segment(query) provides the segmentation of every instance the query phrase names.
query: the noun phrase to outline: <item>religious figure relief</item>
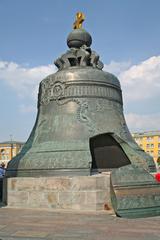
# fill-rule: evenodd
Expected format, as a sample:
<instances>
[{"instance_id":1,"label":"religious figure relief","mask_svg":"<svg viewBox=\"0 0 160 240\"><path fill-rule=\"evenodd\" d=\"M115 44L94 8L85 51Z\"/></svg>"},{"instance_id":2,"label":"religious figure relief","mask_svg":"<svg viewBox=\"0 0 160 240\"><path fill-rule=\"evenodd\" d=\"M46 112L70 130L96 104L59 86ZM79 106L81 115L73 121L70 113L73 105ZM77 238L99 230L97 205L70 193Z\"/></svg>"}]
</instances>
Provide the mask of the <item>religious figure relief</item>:
<instances>
[{"instance_id":1,"label":"religious figure relief","mask_svg":"<svg viewBox=\"0 0 160 240\"><path fill-rule=\"evenodd\" d=\"M92 112L90 108L90 103L89 105L88 101L82 100L78 100L77 98L76 102L79 106L79 108L77 110L77 118L78 120L86 125L90 134L94 134L99 131L98 130L95 125L94 122L89 115L90 115L91 111Z\"/></svg>"},{"instance_id":2,"label":"religious figure relief","mask_svg":"<svg viewBox=\"0 0 160 240\"><path fill-rule=\"evenodd\" d=\"M57 82L53 85L52 89L53 99L57 100L58 99L64 95L64 93L65 85L61 82Z\"/></svg>"}]
</instances>

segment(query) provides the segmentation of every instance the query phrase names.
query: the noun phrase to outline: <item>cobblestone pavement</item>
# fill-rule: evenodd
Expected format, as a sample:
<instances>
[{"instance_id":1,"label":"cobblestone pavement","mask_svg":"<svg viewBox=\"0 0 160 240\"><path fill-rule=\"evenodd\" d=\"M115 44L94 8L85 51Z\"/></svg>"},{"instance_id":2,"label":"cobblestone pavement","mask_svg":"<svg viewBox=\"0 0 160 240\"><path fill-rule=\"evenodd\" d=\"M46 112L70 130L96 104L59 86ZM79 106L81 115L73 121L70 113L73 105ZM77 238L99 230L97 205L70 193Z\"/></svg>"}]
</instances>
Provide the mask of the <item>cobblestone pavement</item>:
<instances>
[{"instance_id":1,"label":"cobblestone pavement","mask_svg":"<svg viewBox=\"0 0 160 240\"><path fill-rule=\"evenodd\" d=\"M69 212L42 210L25 209L5 208L0 208L0 239L3 240L39 240L43 239L52 240L61 240L65 239L72 240L129 240L160 240L160 217L156 217L139 219L126 219L118 218L104 211L98 212L86 212L82 213L78 212Z\"/></svg>"}]
</instances>

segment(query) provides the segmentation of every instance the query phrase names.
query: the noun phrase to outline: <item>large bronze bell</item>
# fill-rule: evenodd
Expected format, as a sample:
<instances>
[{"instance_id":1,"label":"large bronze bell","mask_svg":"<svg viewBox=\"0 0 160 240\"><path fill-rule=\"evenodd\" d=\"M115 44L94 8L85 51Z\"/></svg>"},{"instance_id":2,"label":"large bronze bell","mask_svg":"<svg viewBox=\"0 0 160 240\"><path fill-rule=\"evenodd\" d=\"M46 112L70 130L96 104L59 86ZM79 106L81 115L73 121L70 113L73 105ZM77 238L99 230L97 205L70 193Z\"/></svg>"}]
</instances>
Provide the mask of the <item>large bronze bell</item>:
<instances>
[{"instance_id":1,"label":"large bronze bell","mask_svg":"<svg viewBox=\"0 0 160 240\"><path fill-rule=\"evenodd\" d=\"M134 141L128 129L124 118L123 111L122 93L119 81L115 76L102 70L103 66L96 52L91 50L90 46L92 41L90 34L83 29L74 29L68 36L67 43L70 49L54 62L58 69L58 71L42 80L39 87L38 102L38 111L36 121L30 136L20 153L9 162L7 172L7 177L19 176L80 175L88 175L127 165L131 163L135 165L140 166L147 170L151 171L155 171L155 165L152 157L145 153Z\"/></svg>"}]
</instances>

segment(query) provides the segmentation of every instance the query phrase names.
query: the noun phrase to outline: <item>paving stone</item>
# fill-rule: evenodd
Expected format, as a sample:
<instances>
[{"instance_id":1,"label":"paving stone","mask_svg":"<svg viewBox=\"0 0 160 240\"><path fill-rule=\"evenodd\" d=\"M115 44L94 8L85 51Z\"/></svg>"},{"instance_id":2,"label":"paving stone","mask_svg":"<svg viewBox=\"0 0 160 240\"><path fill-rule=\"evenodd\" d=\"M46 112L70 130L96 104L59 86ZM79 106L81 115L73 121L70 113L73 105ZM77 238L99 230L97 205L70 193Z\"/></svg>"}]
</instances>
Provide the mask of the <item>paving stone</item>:
<instances>
[{"instance_id":1,"label":"paving stone","mask_svg":"<svg viewBox=\"0 0 160 240\"><path fill-rule=\"evenodd\" d=\"M18 231L14 233L13 236L18 237L39 237L43 238L48 236L48 233L47 232L43 232L37 231L39 232L33 231Z\"/></svg>"},{"instance_id":2,"label":"paving stone","mask_svg":"<svg viewBox=\"0 0 160 240\"><path fill-rule=\"evenodd\" d=\"M15 237L3 237L3 239L1 237L0 240L43 240L44 240L44 238L42 238L38 237L37 239L37 237L31 238L33 237L29 238L31 237L17 237L19 238ZM48 239L48 240L49 240L50 239ZM46 238L47 239L46 237L45 240Z\"/></svg>"},{"instance_id":3,"label":"paving stone","mask_svg":"<svg viewBox=\"0 0 160 240\"><path fill-rule=\"evenodd\" d=\"M30 189L34 190L36 189L37 183L38 178L30 178L29 182L28 179L29 178L24 177L22 178L8 178L8 191L10 187L11 190L13 190L21 191L32 190Z\"/></svg>"},{"instance_id":4,"label":"paving stone","mask_svg":"<svg viewBox=\"0 0 160 240\"><path fill-rule=\"evenodd\" d=\"M45 189L48 190L64 191L70 190L71 180L69 177L49 177L51 178L46 178L46 182Z\"/></svg>"},{"instance_id":5,"label":"paving stone","mask_svg":"<svg viewBox=\"0 0 160 240\"><path fill-rule=\"evenodd\" d=\"M81 176L79 177L73 177L72 180L72 190L77 191L95 190L96 186L96 179L95 177Z\"/></svg>"},{"instance_id":6,"label":"paving stone","mask_svg":"<svg viewBox=\"0 0 160 240\"><path fill-rule=\"evenodd\" d=\"M7 202L8 204L8 206L25 206L28 200L28 192L24 191L12 191L11 194L9 194Z\"/></svg>"},{"instance_id":7,"label":"paving stone","mask_svg":"<svg viewBox=\"0 0 160 240\"><path fill-rule=\"evenodd\" d=\"M49 192L44 194L44 197L45 201L49 204L48 205L54 206L52 205L56 206L58 203L58 192Z\"/></svg>"},{"instance_id":8,"label":"paving stone","mask_svg":"<svg viewBox=\"0 0 160 240\"><path fill-rule=\"evenodd\" d=\"M86 194L86 203L89 204L96 204L97 196L97 191L88 191Z\"/></svg>"},{"instance_id":9,"label":"paving stone","mask_svg":"<svg viewBox=\"0 0 160 240\"><path fill-rule=\"evenodd\" d=\"M6 227L6 225L0 225L0 230Z\"/></svg>"},{"instance_id":10,"label":"paving stone","mask_svg":"<svg viewBox=\"0 0 160 240\"><path fill-rule=\"evenodd\" d=\"M85 203L86 199L86 192L80 191L76 192L73 192L72 195L72 204L80 204Z\"/></svg>"},{"instance_id":11,"label":"paving stone","mask_svg":"<svg viewBox=\"0 0 160 240\"><path fill-rule=\"evenodd\" d=\"M64 204L68 205L67 204L71 205L72 203L72 196L71 192L66 191L66 193L64 190L63 192L59 192L59 196L58 194L59 200L59 204L62 205L66 205Z\"/></svg>"},{"instance_id":12,"label":"paving stone","mask_svg":"<svg viewBox=\"0 0 160 240\"><path fill-rule=\"evenodd\" d=\"M104 189L102 190L106 189L107 190L109 188L110 184L110 176L108 175L104 175L98 174L100 175L96 175L96 186L97 190L101 190Z\"/></svg>"},{"instance_id":13,"label":"paving stone","mask_svg":"<svg viewBox=\"0 0 160 240\"><path fill-rule=\"evenodd\" d=\"M64 210L58 211L39 209L24 209L10 208L8 207L4 208L0 208L0 226L6 226L0 229L0 239L5 240L61 240L65 239L84 240L160 240L160 230L159 225L160 221L160 217L155 217L135 219L131 219L119 218L114 215L110 212L107 215L107 211L89 211L88 208L85 212L85 204L84 206L83 212L73 211L68 211ZM1 224L4 220L5 224Z\"/></svg>"},{"instance_id":14,"label":"paving stone","mask_svg":"<svg viewBox=\"0 0 160 240\"><path fill-rule=\"evenodd\" d=\"M104 197L101 198L101 202L96 191L104 191L104 194L101 193L101 196L109 193L108 189L105 189L106 185L106 181L108 181L108 177L105 175L100 175L100 174L96 176L87 176L65 177L53 177L45 178L47 177L33 178L28 178L24 177L16 178L8 178L8 205L14 207L42 208L47 208L60 209L62 206L62 209L67 209L67 206L71 209L79 210L84 208L84 206L86 211L88 205L88 210L96 210L96 204L102 203L105 204ZM79 205L82 204L82 206Z\"/></svg>"}]
</instances>

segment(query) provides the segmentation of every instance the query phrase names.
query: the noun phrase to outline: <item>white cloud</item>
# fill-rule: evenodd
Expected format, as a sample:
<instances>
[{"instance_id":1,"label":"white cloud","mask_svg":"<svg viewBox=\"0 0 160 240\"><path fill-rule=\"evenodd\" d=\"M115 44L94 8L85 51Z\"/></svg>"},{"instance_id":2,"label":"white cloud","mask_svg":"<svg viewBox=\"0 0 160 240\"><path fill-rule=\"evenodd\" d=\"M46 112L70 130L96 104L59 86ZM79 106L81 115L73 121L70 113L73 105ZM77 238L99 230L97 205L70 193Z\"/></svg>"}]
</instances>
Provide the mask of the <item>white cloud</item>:
<instances>
[{"instance_id":1,"label":"white cloud","mask_svg":"<svg viewBox=\"0 0 160 240\"><path fill-rule=\"evenodd\" d=\"M20 65L16 63L12 62L0 61L0 80L5 81L9 86L15 90L20 97L24 98L24 97L37 99L37 95L38 85L41 80L48 75L54 72L55 72L55 67L52 65L44 66L40 66L31 68L27 68Z\"/></svg>"},{"instance_id":2,"label":"white cloud","mask_svg":"<svg viewBox=\"0 0 160 240\"><path fill-rule=\"evenodd\" d=\"M160 100L159 96L160 90L160 56L154 56L144 61L139 64L131 66L128 70L124 71L123 71L119 74L119 78L121 82L124 95L125 101L129 102L130 101L137 101L151 99L156 98Z\"/></svg>"},{"instance_id":3,"label":"white cloud","mask_svg":"<svg viewBox=\"0 0 160 240\"><path fill-rule=\"evenodd\" d=\"M111 64L105 65L104 69L116 75L120 80L123 93L124 105L127 110L127 114L125 115L128 127L133 131L154 130L160 129L160 110L158 104L160 101L160 56L154 56L135 65L132 65L130 61L126 62L119 62L111 61ZM153 105L154 111L149 111L153 114L146 114L148 106L148 112ZM141 112L141 114L137 114L137 112Z\"/></svg>"},{"instance_id":4,"label":"white cloud","mask_svg":"<svg viewBox=\"0 0 160 240\"><path fill-rule=\"evenodd\" d=\"M160 88L160 56L154 56L136 65L131 65L131 61L125 62L119 62L111 61L111 63L107 65L104 65L104 70L112 73L116 75L120 80L122 87L124 97L126 102L131 101L136 101L148 99L159 96Z\"/></svg>"},{"instance_id":5,"label":"white cloud","mask_svg":"<svg viewBox=\"0 0 160 240\"><path fill-rule=\"evenodd\" d=\"M116 75L117 76L118 76L123 72L129 69L131 65L131 61L121 62L117 62L112 60L109 64L104 64L104 70L111 73Z\"/></svg>"},{"instance_id":6,"label":"white cloud","mask_svg":"<svg viewBox=\"0 0 160 240\"><path fill-rule=\"evenodd\" d=\"M160 56L154 56L136 65L132 65L130 61L126 62L117 62L113 61L109 64L104 66L104 70L105 70L114 74L119 78L121 83L125 108L127 111L126 117L129 128L135 131L138 130L151 130L160 128L160 109L155 107L151 114L146 114L147 112L146 107L149 101L151 106L157 106L160 99ZM20 103L19 110L24 113L27 113L35 111L35 104L32 105L31 101L34 102L37 100L37 91L39 83L43 78L50 74L54 73L56 69L53 65L42 66L38 66L33 68L25 67L16 63L12 62L8 62L0 61L0 80L5 81L8 86L15 90L19 97L27 99L31 99L29 104L24 102ZM140 106L141 104L142 111L136 111L135 109L139 110ZM134 110L132 110L131 105L134 106ZM137 112L141 112L141 114L137 114Z\"/></svg>"},{"instance_id":7,"label":"white cloud","mask_svg":"<svg viewBox=\"0 0 160 240\"><path fill-rule=\"evenodd\" d=\"M132 132L135 131L153 130L156 130L160 129L160 113L151 114L146 115L142 114L142 115L134 113L129 113L125 115L126 121L129 128Z\"/></svg>"}]
</instances>

